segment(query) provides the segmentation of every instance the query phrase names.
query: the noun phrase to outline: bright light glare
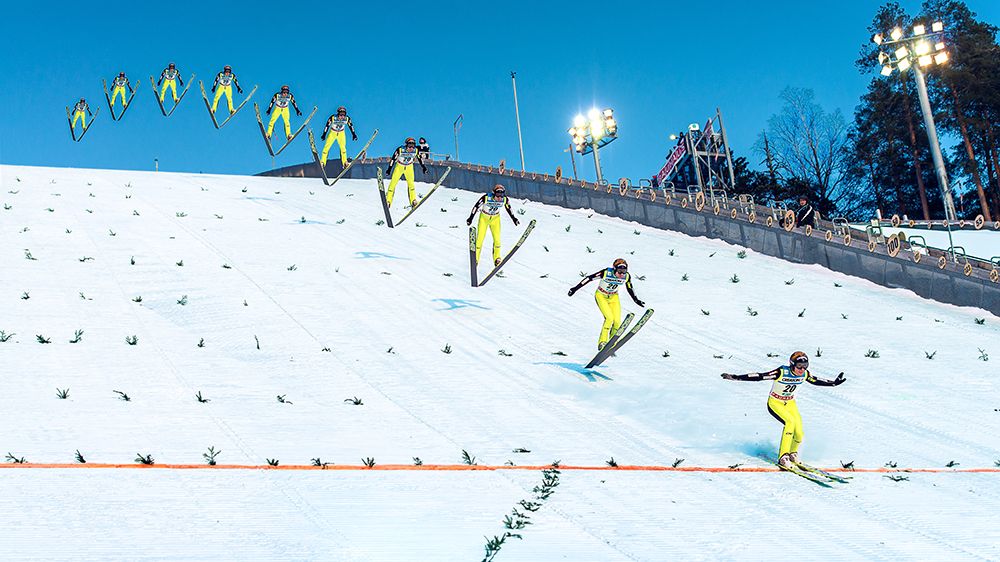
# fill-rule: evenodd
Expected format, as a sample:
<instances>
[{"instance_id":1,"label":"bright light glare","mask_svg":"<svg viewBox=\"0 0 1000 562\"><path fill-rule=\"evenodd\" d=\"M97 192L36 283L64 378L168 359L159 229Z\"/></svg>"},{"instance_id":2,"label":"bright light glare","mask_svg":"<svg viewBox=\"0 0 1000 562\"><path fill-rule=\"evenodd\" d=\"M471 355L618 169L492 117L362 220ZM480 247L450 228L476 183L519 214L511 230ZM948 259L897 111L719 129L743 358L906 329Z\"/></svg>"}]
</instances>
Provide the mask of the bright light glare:
<instances>
[{"instance_id":1,"label":"bright light glare","mask_svg":"<svg viewBox=\"0 0 1000 562\"><path fill-rule=\"evenodd\" d=\"M939 51L943 51L946 47L945 43L943 42L937 42L935 46L935 50Z\"/></svg>"},{"instance_id":2,"label":"bright light glare","mask_svg":"<svg viewBox=\"0 0 1000 562\"><path fill-rule=\"evenodd\" d=\"M926 41L919 41L915 47L915 51L918 56L922 56L928 54L931 50L931 44Z\"/></svg>"},{"instance_id":3,"label":"bright light glare","mask_svg":"<svg viewBox=\"0 0 1000 562\"><path fill-rule=\"evenodd\" d=\"M601 114L595 107L588 112L588 116L591 121L595 120L600 119L601 115Z\"/></svg>"},{"instance_id":4,"label":"bright light glare","mask_svg":"<svg viewBox=\"0 0 1000 562\"><path fill-rule=\"evenodd\" d=\"M577 131L575 127L573 127L569 129L568 132L571 136L575 137Z\"/></svg>"},{"instance_id":5,"label":"bright light glare","mask_svg":"<svg viewBox=\"0 0 1000 562\"><path fill-rule=\"evenodd\" d=\"M949 59L948 53L943 51L935 55L934 59L936 64L940 65L946 63Z\"/></svg>"},{"instance_id":6,"label":"bright light glare","mask_svg":"<svg viewBox=\"0 0 1000 562\"><path fill-rule=\"evenodd\" d=\"M609 108L610 109L605 109L603 113L605 117L609 118L612 117L613 113L613 110Z\"/></svg>"},{"instance_id":7,"label":"bright light glare","mask_svg":"<svg viewBox=\"0 0 1000 562\"><path fill-rule=\"evenodd\" d=\"M672 140L676 140L678 139L678 135L676 134L671 134L670 136L669 134L669 139Z\"/></svg>"},{"instance_id":8,"label":"bright light glare","mask_svg":"<svg viewBox=\"0 0 1000 562\"><path fill-rule=\"evenodd\" d=\"M578 114L573 121L573 125L578 128L585 126L587 123L586 118L582 114Z\"/></svg>"},{"instance_id":9,"label":"bright light glare","mask_svg":"<svg viewBox=\"0 0 1000 562\"><path fill-rule=\"evenodd\" d=\"M898 67L900 71L904 71L910 68L911 64L909 59L903 59L898 61Z\"/></svg>"},{"instance_id":10,"label":"bright light glare","mask_svg":"<svg viewBox=\"0 0 1000 562\"><path fill-rule=\"evenodd\" d=\"M909 50L905 47L900 47L895 51L895 55L897 59L905 59L909 54Z\"/></svg>"},{"instance_id":11,"label":"bright light glare","mask_svg":"<svg viewBox=\"0 0 1000 562\"><path fill-rule=\"evenodd\" d=\"M919 56L918 62L919 61L920 66L927 66L931 64L933 59L930 55L925 55L920 57Z\"/></svg>"},{"instance_id":12,"label":"bright light glare","mask_svg":"<svg viewBox=\"0 0 1000 562\"><path fill-rule=\"evenodd\" d=\"M932 24L932 31L935 32L942 32L943 30L943 23L941 22L936 22Z\"/></svg>"},{"instance_id":13,"label":"bright light glare","mask_svg":"<svg viewBox=\"0 0 1000 562\"><path fill-rule=\"evenodd\" d=\"M873 35L873 42L877 45L881 45L883 42L883 35L880 33Z\"/></svg>"},{"instance_id":14,"label":"bright light glare","mask_svg":"<svg viewBox=\"0 0 1000 562\"><path fill-rule=\"evenodd\" d=\"M923 24L914 26L913 30L915 35L922 35L926 32L926 28Z\"/></svg>"},{"instance_id":15,"label":"bright light glare","mask_svg":"<svg viewBox=\"0 0 1000 562\"><path fill-rule=\"evenodd\" d=\"M604 133L603 123L599 120L592 122L591 127L591 134L595 141L596 141L602 137Z\"/></svg>"},{"instance_id":16,"label":"bright light glare","mask_svg":"<svg viewBox=\"0 0 1000 562\"><path fill-rule=\"evenodd\" d=\"M884 65L880 73L884 76L890 76L892 72L892 67L888 65Z\"/></svg>"},{"instance_id":17,"label":"bright light glare","mask_svg":"<svg viewBox=\"0 0 1000 562\"><path fill-rule=\"evenodd\" d=\"M892 30L890 35L893 40L897 41L902 38L903 33L901 28L897 27Z\"/></svg>"}]
</instances>

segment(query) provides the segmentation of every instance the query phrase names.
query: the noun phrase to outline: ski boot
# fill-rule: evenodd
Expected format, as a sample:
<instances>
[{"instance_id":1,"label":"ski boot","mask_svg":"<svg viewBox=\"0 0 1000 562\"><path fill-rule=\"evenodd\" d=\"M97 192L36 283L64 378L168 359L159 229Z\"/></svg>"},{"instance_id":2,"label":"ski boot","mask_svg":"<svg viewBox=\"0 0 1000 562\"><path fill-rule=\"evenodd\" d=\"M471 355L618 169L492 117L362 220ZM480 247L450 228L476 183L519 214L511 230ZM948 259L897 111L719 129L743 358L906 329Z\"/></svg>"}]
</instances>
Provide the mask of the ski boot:
<instances>
[{"instance_id":1,"label":"ski boot","mask_svg":"<svg viewBox=\"0 0 1000 562\"><path fill-rule=\"evenodd\" d=\"M785 453L780 456L777 464L782 468L786 469L790 469L794 468L794 463L791 456L791 453Z\"/></svg>"}]
</instances>

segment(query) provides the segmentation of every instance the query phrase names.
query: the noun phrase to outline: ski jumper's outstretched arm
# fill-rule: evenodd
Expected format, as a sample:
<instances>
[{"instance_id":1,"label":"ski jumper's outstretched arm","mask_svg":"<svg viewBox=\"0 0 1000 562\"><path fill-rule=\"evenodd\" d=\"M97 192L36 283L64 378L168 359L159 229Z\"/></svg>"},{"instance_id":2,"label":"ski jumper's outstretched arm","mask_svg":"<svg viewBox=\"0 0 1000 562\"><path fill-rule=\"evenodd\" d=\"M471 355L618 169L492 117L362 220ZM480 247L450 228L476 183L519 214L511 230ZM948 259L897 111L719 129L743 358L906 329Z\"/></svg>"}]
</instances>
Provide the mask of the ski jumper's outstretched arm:
<instances>
[{"instance_id":1,"label":"ski jumper's outstretched arm","mask_svg":"<svg viewBox=\"0 0 1000 562\"><path fill-rule=\"evenodd\" d=\"M467 225L471 225L473 219L476 213L480 208L483 203L484 203L486 199L486 195L482 195L477 201L474 205L469 216L467 220Z\"/></svg>"},{"instance_id":2,"label":"ski jumper's outstretched arm","mask_svg":"<svg viewBox=\"0 0 1000 562\"><path fill-rule=\"evenodd\" d=\"M630 296L637 305L641 307L645 307L644 302L639 299L635 294L631 282L631 274L626 272L626 279L625 286Z\"/></svg>"},{"instance_id":3,"label":"ski jumper's outstretched arm","mask_svg":"<svg viewBox=\"0 0 1000 562\"><path fill-rule=\"evenodd\" d=\"M331 115L326 122L323 133L321 135L321 140L325 140L328 133L333 122L335 115Z\"/></svg>"},{"instance_id":4,"label":"ski jumper's outstretched arm","mask_svg":"<svg viewBox=\"0 0 1000 562\"><path fill-rule=\"evenodd\" d=\"M396 160L399 154L403 147L397 147L390 158L389 166L386 169L386 175L390 175L393 167L396 163Z\"/></svg>"},{"instance_id":5,"label":"ski jumper's outstretched arm","mask_svg":"<svg viewBox=\"0 0 1000 562\"><path fill-rule=\"evenodd\" d=\"M126 79L126 85L130 93L134 93L134 90L131 84L131 82L127 77Z\"/></svg>"},{"instance_id":6,"label":"ski jumper's outstretched arm","mask_svg":"<svg viewBox=\"0 0 1000 562\"><path fill-rule=\"evenodd\" d=\"M294 95L290 95L290 101L296 112L297 116L301 116L302 114L297 105Z\"/></svg>"},{"instance_id":7,"label":"ski jumper's outstretched arm","mask_svg":"<svg viewBox=\"0 0 1000 562\"><path fill-rule=\"evenodd\" d=\"M232 74L233 79L233 83L236 87L238 93L242 94L244 92L243 91L238 82L238 77L234 74Z\"/></svg>"},{"instance_id":8,"label":"ski jumper's outstretched arm","mask_svg":"<svg viewBox=\"0 0 1000 562\"><path fill-rule=\"evenodd\" d=\"M177 71L177 78L179 85L183 86L184 83L183 82L182 76L180 71L175 66L175 70Z\"/></svg>"},{"instance_id":9,"label":"ski jumper's outstretched arm","mask_svg":"<svg viewBox=\"0 0 1000 562\"><path fill-rule=\"evenodd\" d=\"M505 196L505 208L508 214L512 220L515 226L519 226L519 221L513 213L510 203L510 198Z\"/></svg>"},{"instance_id":10,"label":"ski jumper's outstretched arm","mask_svg":"<svg viewBox=\"0 0 1000 562\"><path fill-rule=\"evenodd\" d=\"M581 288L590 282L601 277L604 273L604 270L600 270L590 275L585 277L575 286L569 289L568 295L572 296Z\"/></svg>"},{"instance_id":11,"label":"ski jumper's outstretched arm","mask_svg":"<svg viewBox=\"0 0 1000 562\"><path fill-rule=\"evenodd\" d=\"M727 380L752 381L775 380L781 375L780 368L775 369L767 372L761 373L734 374L728 373L723 373L721 377Z\"/></svg>"},{"instance_id":12,"label":"ski jumper's outstretched arm","mask_svg":"<svg viewBox=\"0 0 1000 562\"><path fill-rule=\"evenodd\" d=\"M275 93L272 97L269 105L266 111L266 114L270 114L271 111L274 106L276 100L279 93Z\"/></svg>"},{"instance_id":13,"label":"ski jumper's outstretched arm","mask_svg":"<svg viewBox=\"0 0 1000 562\"><path fill-rule=\"evenodd\" d=\"M167 69L168 68L164 68L161 72L161 74L157 81L157 86L160 86L163 79L164 79Z\"/></svg>"},{"instance_id":14,"label":"ski jumper's outstretched arm","mask_svg":"<svg viewBox=\"0 0 1000 562\"><path fill-rule=\"evenodd\" d=\"M353 125L353 122L349 116L348 115L347 125L352 135L352 140L357 142L358 138Z\"/></svg>"},{"instance_id":15,"label":"ski jumper's outstretched arm","mask_svg":"<svg viewBox=\"0 0 1000 562\"><path fill-rule=\"evenodd\" d=\"M218 87L220 77L224 74L221 72L216 75L216 76L212 86L211 89L212 92L215 92L217 85Z\"/></svg>"},{"instance_id":16,"label":"ski jumper's outstretched arm","mask_svg":"<svg viewBox=\"0 0 1000 562\"><path fill-rule=\"evenodd\" d=\"M824 379L811 374L807 374L806 381L813 385L822 386L837 386L845 381L844 372L840 372L835 379Z\"/></svg>"}]
</instances>

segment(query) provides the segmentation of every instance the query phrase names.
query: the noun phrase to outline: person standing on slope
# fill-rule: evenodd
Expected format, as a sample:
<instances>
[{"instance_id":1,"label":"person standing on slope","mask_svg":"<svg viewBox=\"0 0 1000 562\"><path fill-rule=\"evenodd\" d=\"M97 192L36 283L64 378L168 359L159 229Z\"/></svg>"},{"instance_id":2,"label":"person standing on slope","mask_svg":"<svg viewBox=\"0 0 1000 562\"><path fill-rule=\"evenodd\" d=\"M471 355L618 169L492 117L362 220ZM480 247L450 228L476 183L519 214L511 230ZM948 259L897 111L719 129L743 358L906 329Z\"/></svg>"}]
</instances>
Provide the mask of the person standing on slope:
<instances>
[{"instance_id":1,"label":"person standing on slope","mask_svg":"<svg viewBox=\"0 0 1000 562\"><path fill-rule=\"evenodd\" d=\"M232 88L235 84L238 93L242 94L243 90L238 83L238 80L230 65L225 65L223 70L217 74L211 90L215 95L211 109L213 114L216 112L220 98L225 94L227 101L228 109L231 116L235 111L233 104Z\"/></svg>"},{"instance_id":2,"label":"person standing on slope","mask_svg":"<svg viewBox=\"0 0 1000 562\"><path fill-rule=\"evenodd\" d=\"M130 94L134 91L125 72L120 72L118 76L113 79L112 84L113 89L112 91L110 108L113 109L120 93L122 101L123 110L125 109L127 102L126 88Z\"/></svg>"},{"instance_id":3,"label":"person standing on slope","mask_svg":"<svg viewBox=\"0 0 1000 562\"><path fill-rule=\"evenodd\" d=\"M179 70L176 68L175 63L170 62L166 68L161 72L160 78L157 82L157 86L163 85L159 97L161 104L164 102L166 92L168 87L171 89L173 101L176 104L179 100L177 93L177 84L183 85L183 81L180 76Z\"/></svg>"},{"instance_id":4,"label":"person standing on slope","mask_svg":"<svg viewBox=\"0 0 1000 562\"><path fill-rule=\"evenodd\" d=\"M80 98L79 102L75 104L73 112L73 118L71 124L71 129L75 129L75 125L78 119L82 121L82 126L85 130L87 128L86 121L88 115L93 116L88 103L86 102L85 98Z\"/></svg>"},{"instance_id":5,"label":"person standing on slope","mask_svg":"<svg viewBox=\"0 0 1000 562\"><path fill-rule=\"evenodd\" d=\"M326 123L324 131L321 136L321 140L326 139L321 155L321 162L325 169L327 161L328 154L334 142L339 142L342 167L347 165L346 138L345 130L350 130L353 142L358 140L352 121L347 113L346 107L340 105L337 109L336 114L330 116Z\"/></svg>"},{"instance_id":6,"label":"person standing on slope","mask_svg":"<svg viewBox=\"0 0 1000 562\"><path fill-rule=\"evenodd\" d=\"M385 170L387 174L391 173L391 179L386 195L386 201L391 207L395 188L401 176L405 176L408 190L410 205L414 206L417 202L415 191L413 166L414 162L419 163L423 173L427 175L427 169L418 151L415 139L409 136L402 145L396 148L391 158L390 169Z\"/></svg>"},{"instance_id":7,"label":"person standing on slope","mask_svg":"<svg viewBox=\"0 0 1000 562\"><path fill-rule=\"evenodd\" d=\"M266 138L270 141L275 123L280 115L284 120L284 125L287 141L292 138L290 122L289 107L289 103L295 109L297 116L301 116L302 113L297 106L294 96L291 94L289 86L282 85L279 92L275 93L265 113L271 114L272 108L276 107L277 109L271 116L266 133Z\"/></svg>"},{"instance_id":8,"label":"person standing on slope","mask_svg":"<svg viewBox=\"0 0 1000 562\"><path fill-rule=\"evenodd\" d=\"M798 449L804 437L802 421L794 397L795 390L804 382L819 386L837 386L846 381L843 371L833 380L819 378L808 371L809 360L805 352L797 351L790 356L789 365L781 366L764 373L733 374L723 373L722 378L728 380L751 381L773 380L767 403L768 412L784 426L779 448L778 465L784 468L789 468L799 463Z\"/></svg>"},{"instance_id":9,"label":"person standing on slope","mask_svg":"<svg viewBox=\"0 0 1000 562\"><path fill-rule=\"evenodd\" d=\"M481 196L474 206L467 221L467 225L471 226L473 218L478 209L480 213L477 230L476 253L476 263L479 263L481 250L488 227L491 233L493 244L493 252L494 264L499 265L501 261L501 240L500 236L501 226L500 209L505 209L516 227L520 222L513 214L509 200L506 196L505 189L502 185L496 184L491 193Z\"/></svg>"},{"instance_id":10,"label":"person standing on slope","mask_svg":"<svg viewBox=\"0 0 1000 562\"><path fill-rule=\"evenodd\" d=\"M626 260L619 258L614 261L611 267L596 272L584 278L575 286L568 290L568 295L572 297L579 289L593 280L600 279L600 282L595 293L595 299L604 319L598 343L598 350L602 349L621 324L621 308L618 293L619 287L624 284L630 296L638 306L645 307L644 302L638 299L633 290Z\"/></svg>"}]
</instances>

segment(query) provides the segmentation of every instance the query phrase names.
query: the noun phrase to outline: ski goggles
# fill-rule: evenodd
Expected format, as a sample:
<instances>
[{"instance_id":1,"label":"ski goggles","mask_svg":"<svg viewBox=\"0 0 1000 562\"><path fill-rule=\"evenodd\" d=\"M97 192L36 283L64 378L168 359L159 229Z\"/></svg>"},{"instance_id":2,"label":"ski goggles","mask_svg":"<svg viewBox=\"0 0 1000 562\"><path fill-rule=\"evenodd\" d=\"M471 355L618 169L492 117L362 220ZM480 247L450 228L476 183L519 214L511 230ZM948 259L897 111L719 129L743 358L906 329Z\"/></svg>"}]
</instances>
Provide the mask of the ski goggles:
<instances>
[{"instance_id":1,"label":"ski goggles","mask_svg":"<svg viewBox=\"0 0 1000 562\"><path fill-rule=\"evenodd\" d=\"M616 271L621 272L626 272L628 268L628 266L626 265L619 265L615 267Z\"/></svg>"},{"instance_id":2,"label":"ski goggles","mask_svg":"<svg viewBox=\"0 0 1000 562\"><path fill-rule=\"evenodd\" d=\"M494 189L493 192L494 195L505 195L505 189L501 188L497 188L499 189Z\"/></svg>"},{"instance_id":3,"label":"ski goggles","mask_svg":"<svg viewBox=\"0 0 1000 562\"><path fill-rule=\"evenodd\" d=\"M793 368L800 368L804 369L808 367L809 363L808 359L798 359L792 364Z\"/></svg>"}]
</instances>

